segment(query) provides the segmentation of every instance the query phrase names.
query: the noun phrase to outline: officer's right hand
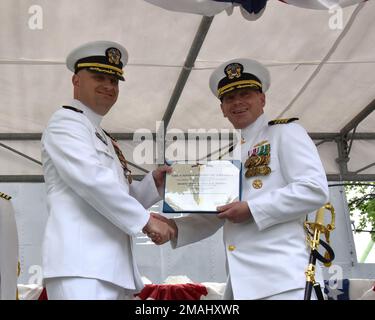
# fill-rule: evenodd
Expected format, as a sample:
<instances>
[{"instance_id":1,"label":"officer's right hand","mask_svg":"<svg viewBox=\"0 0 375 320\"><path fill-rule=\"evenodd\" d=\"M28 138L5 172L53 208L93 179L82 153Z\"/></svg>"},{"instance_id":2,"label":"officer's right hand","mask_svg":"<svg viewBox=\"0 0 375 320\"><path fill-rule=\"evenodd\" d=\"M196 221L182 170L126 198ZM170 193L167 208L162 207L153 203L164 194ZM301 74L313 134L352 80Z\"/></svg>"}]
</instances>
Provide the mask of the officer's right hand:
<instances>
[{"instance_id":1,"label":"officer's right hand","mask_svg":"<svg viewBox=\"0 0 375 320\"><path fill-rule=\"evenodd\" d=\"M163 244L177 237L177 227L173 220L164 217L155 213L151 213L150 218L148 222L142 231L156 244L159 245Z\"/></svg>"}]
</instances>

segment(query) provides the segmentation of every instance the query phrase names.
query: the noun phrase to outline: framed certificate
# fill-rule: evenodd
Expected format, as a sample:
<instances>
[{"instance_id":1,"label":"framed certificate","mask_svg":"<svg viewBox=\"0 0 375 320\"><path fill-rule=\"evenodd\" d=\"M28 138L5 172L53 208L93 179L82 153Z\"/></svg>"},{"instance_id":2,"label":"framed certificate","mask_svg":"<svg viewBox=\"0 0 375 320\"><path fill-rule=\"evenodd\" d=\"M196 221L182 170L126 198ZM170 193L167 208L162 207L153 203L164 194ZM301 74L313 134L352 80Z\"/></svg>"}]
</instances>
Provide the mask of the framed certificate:
<instances>
[{"instance_id":1,"label":"framed certificate","mask_svg":"<svg viewBox=\"0 0 375 320\"><path fill-rule=\"evenodd\" d=\"M230 160L219 160L215 161L210 161L203 163L196 163L176 162L172 164L173 172L166 175L164 196L163 209L163 213L217 213L216 207L224 205L232 202L241 200L241 173L242 167L240 161Z\"/></svg>"}]
</instances>

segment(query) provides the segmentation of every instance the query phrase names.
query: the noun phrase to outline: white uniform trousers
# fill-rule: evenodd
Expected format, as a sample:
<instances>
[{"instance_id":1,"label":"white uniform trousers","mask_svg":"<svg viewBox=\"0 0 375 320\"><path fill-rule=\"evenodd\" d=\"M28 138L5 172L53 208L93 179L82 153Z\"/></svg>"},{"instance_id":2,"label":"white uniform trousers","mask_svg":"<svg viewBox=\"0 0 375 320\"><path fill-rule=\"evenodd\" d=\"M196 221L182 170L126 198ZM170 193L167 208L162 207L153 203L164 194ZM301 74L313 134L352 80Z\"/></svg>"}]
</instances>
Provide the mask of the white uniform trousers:
<instances>
[{"instance_id":1,"label":"white uniform trousers","mask_svg":"<svg viewBox=\"0 0 375 320\"><path fill-rule=\"evenodd\" d=\"M291 290L287 291L274 295L262 298L262 299L259 300L304 300L304 295L305 289L293 289L295 290ZM313 291L312 294L311 300L315 300L315 294Z\"/></svg>"},{"instance_id":2,"label":"white uniform trousers","mask_svg":"<svg viewBox=\"0 0 375 320\"><path fill-rule=\"evenodd\" d=\"M45 279L45 282L47 294L49 300L124 300L131 299L131 294L126 289L105 281L90 278L76 277L57 277L55 278L49 278Z\"/></svg>"},{"instance_id":3,"label":"white uniform trousers","mask_svg":"<svg viewBox=\"0 0 375 320\"><path fill-rule=\"evenodd\" d=\"M299 289L298 289L286 291L278 294L266 297L264 297L258 300L304 300L304 297L305 289L303 288ZM230 278L229 276L227 282L223 296L222 300L234 300ZM311 299L312 300L317 300L317 298L314 290L312 290Z\"/></svg>"}]
</instances>

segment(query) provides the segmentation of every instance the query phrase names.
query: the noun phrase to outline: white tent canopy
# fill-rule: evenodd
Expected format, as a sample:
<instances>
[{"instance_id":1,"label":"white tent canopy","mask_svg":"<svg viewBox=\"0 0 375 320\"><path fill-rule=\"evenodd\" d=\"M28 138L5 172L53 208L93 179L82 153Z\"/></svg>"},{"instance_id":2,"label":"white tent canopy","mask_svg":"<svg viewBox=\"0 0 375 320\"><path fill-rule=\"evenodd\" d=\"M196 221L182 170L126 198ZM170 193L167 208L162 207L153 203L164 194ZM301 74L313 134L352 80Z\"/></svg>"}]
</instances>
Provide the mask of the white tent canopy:
<instances>
[{"instance_id":1,"label":"white tent canopy","mask_svg":"<svg viewBox=\"0 0 375 320\"><path fill-rule=\"evenodd\" d=\"M244 19L237 7L230 16L224 11L212 17L169 11L141 0L53 0L0 0L0 17L2 26L0 30L0 138L1 148L0 181L40 181L42 172L41 165L12 152L9 147L40 162L40 136L53 112L62 105L68 104L72 96L71 73L64 65L65 58L71 49L85 42L96 40L111 40L121 42L130 53L129 63L125 70L126 82L121 84L119 101L103 121L103 127L118 136L129 158L136 143L132 141L133 133L141 128L157 132L156 122L164 119L168 130L232 128L222 116L218 100L211 93L208 86L208 78L213 69L222 62L237 57L248 57L258 60L269 67L272 79L265 110L269 118L297 116L316 142L327 173L331 180L375 180L374 154L375 150L375 64L375 1L369 1L347 7L339 12L306 9L271 0L260 18L254 21ZM139 165L149 171L153 165Z\"/></svg>"}]
</instances>

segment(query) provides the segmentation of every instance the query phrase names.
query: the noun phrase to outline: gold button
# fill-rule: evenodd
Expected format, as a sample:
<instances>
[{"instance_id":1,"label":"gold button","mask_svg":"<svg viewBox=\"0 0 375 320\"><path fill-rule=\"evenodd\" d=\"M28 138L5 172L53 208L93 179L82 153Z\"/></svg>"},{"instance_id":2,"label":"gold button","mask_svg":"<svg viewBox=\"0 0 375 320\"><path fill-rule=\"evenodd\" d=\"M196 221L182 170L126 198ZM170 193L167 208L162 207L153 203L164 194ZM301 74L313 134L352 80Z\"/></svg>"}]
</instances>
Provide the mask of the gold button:
<instances>
[{"instance_id":1,"label":"gold button","mask_svg":"<svg viewBox=\"0 0 375 320\"><path fill-rule=\"evenodd\" d=\"M256 189L258 189L262 188L263 184L262 180L258 179L257 179L252 182L252 186Z\"/></svg>"},{"instance_id":2,"label":"gold button","mask_svg":"<svg viewBox=\"0 0 375 320\"><path fill-rule=\"evenodd\" d=\"M237 248L233 245L229 245L228 248L229 251L233 251Z\"/></svg>"}]
</instances>

